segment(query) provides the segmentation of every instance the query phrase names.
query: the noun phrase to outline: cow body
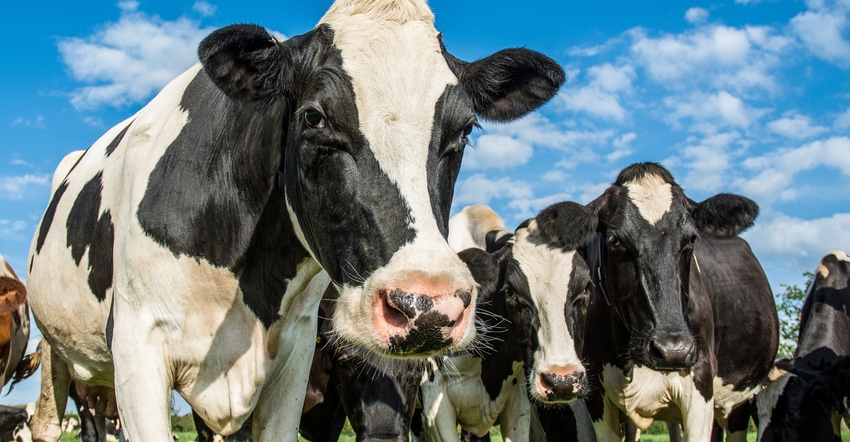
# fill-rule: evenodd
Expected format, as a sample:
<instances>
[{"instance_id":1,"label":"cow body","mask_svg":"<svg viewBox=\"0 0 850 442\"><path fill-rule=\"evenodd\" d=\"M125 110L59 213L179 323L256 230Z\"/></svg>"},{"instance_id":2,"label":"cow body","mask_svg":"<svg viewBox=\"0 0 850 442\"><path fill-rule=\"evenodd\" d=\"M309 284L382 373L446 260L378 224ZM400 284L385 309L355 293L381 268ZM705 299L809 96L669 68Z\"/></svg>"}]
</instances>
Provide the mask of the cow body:
<instances>
[{"instance_id":1,"label":"cow body","mask_svg":"<svg viewBox=\"0 0 850 442\"><path fill-rule=\"evenodd\" d=\"M718 195L698 204L689 200L664 168L650 162L626 167L612 187L590 205L599 213L599 235L585 250L596 288L587 316L583 351L590 365L588 370L591 384L587 405L599 440L620 438L620 412L644 430L655 419L683 422L684 440L709 440L715 415L724 422L733 408L749 399L767 374L778 344L778 319L765 275L746 243L735 235L752 224L758 209L751 201L732 195Z\"/></svg>"},{"instance_id":2,"label":"cow body","mask_svg":"<svg viewBox=\"0 0 850 442\"><path fill-rule=\"evenodd\" d=\"M235 432L253 412L255 440L295 439L315 339L317 305L329 282L341 292L333 326L341 337L373 353L403 357L430 355L466 346L474 337L475 280L445 241L447 214L466 138L477 116L502 121L522 116L550 98L563 81L563 70L548 58L525 50L507 50L475 63L464 63L445 52L425 2L340 1L334 4L314 30L281 43L257 26L239 25L213 32L199 47L201 63L175 79L137 114L107 132L77 160L55 191L32 242L29 275L33 313L50 348L48 378L34 418L35 436L55 441L71 379L90 397L97 396L105 411L119 411L129 440L166 440L170 435L168 408L171 388L176 389L217 433Z\"/></svg>"},{"instance_id":3,"label":"cow body","mask_svg":"<svg viewBox=\"0 0 850 442\"><path fill-rule=\"evenodd\" d=\"M421 387L425 440L458 440L457 425L476 437L484 437L493 425L499 424L504 440L541 440L546 437L536 417L532 401L568 402L585 393L584 369L572 338L576 326L573 312L588 295L586 289L590 279L588 269L575 251L576 245L582 243L594 227L586 221L593 215L578 205L562 204L545 209L538 216L519 227L513 235L506 231L500 218L487 207L473 206L464 209L450 220L449 242L457 249L471 245L478 247L461 252L482 287L479 304L480 328L489 331L486 341L488 345L471 354L441 358L435 361ZM554 295L545 288L551 285L560 287L564 290ZM552 236L565 224L570 224L560 236ZM476 253L481 249L489 250L491 254Z\"/></svg>"},{"instance_id":4,"label":"cow body","mask_svg":"<svg viewBox=\"0 0 850 442\"><path fill-rule=\"evenodd\" d=\"M850 259L844 251L832 251L823 258L817 268L803 305L797 347L793 360L780 361L771 382L757 398L759 421L759 441L833 440L840 441L840 414L846 406L846 398L850 393L850 299Z\"/></svg>"}]
</instances>

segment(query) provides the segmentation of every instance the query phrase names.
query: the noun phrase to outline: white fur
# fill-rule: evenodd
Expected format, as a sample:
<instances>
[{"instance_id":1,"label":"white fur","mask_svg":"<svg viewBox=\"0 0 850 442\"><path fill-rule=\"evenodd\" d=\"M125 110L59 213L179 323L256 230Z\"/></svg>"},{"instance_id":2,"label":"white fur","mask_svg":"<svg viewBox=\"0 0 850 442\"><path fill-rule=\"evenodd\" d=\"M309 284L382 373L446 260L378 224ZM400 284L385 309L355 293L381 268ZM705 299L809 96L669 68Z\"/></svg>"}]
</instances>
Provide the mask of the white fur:
<instances>
[{"instance_id":1,"label":"white fur","mask_svg":"<svg viewBox=\"0 0 850 442\"><path fill-rule=\"evenodd\" d=\"M448 234L448 242L452 249L459 251L471 248L486 250L486 235L492 231L499 231L498 238L510 233L506 230L502 219L488 206L479 204L465 207L449 219Z\"/></svg>"},{"instance_id":2,"label":"white fur","mask_svg":"<svg viewBox=\"0 0 850 442\"><path fill-rule=\"evenodd\" d=\"M770 423L773 411L788 382L794 374L788 372L774 373L777 369L773 368L771 372L771 379L756 397L756 406L758 418L758 435L757 440L761 439L767 427Z\"/></svg>"},{"instance_id":3,"label":"white fur","mask_svg":"<svg viewBox=\"0 0 850 442\"><path fill-rule=\"evenodd\" d=\"M655 225L670 209L672 202L672 186L664 181L661 177L653 174L648 174L640 179L631 181L624 185L628 190L628 195L633 204L638 208L639 212L650 224Z\"/></svg>"},{"instance_id":4,"label":"white fur","mask_svg":"<svg viewBox=\"0 0 850 442\"><path fill-rule=\"evenodd\" d=\"M645 431L654 419L683 422L684 436L683 440L693 442L710 440L711 430L713 423L713 399L705 400L695 386L692 373L684 375L678 372L660 372L639 366L634 367L631 382L619 368L606 364L603 368L602 378L605 391L605 411L603 420L593 424L600 440L606 440L619 434L619 421L615 410L619 409L641 429Z\"/></svg>"}]
</instances>

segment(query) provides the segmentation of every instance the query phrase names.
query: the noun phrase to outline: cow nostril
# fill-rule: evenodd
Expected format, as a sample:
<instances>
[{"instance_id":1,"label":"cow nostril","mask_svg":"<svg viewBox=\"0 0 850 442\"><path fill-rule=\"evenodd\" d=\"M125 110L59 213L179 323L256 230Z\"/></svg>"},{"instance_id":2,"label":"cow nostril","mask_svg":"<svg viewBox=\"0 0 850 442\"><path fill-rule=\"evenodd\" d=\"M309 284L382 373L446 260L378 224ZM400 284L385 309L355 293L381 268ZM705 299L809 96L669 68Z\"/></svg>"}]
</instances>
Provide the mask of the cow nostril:
<instances>
[{"instance_id":1,"label":"cow nostril","mask_svg":"<svg viewBox=\"0 0 850 442\"><path fill-rule=\"evenodd\" d=\"M382 315L387 324L394 327L402 329L406 328L408 326L409 320L408 316L400 309L393 305L393 304L388 297L384 297L382 304Z\"/></svg>"},{"instance_id":2,"label":"cow nostril","mask_svg":"<svg viewBox=\"0 0 850 442\"><path fill-rule=\"evenodd\" d=\"M393 290L386 296L386 302L389 307L399 313L404 315L408 319L414 319L417 314L416 304L417 300L415 295L399 290Z\"/></svg>"}]
</instances>

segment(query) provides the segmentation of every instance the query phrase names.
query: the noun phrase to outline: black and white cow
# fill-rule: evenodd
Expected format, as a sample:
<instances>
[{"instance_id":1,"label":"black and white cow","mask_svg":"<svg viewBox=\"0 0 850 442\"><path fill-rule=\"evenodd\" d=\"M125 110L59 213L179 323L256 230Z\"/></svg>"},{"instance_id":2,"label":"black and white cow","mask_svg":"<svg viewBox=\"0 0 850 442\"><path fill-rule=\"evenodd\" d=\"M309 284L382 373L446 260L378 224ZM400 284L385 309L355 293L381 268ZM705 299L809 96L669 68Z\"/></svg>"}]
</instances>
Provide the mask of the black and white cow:
<instances>
[{"instance_id":1,"label":"black and white cow","mask_svg":"<svg viewBox=\"0 0 850 442\"><path fill-rule=\"evenodd\" d=\"M314 342L318 302L330 281L341 291L333 324L340 336L371 352L404 358L433 355L466 347L473 339L477 283L445 240L449 208L466 138L478 117L503 122L525 115L551 98L565 79L561 66L543 55L523 49L505 50L469 64L447 53L425 0L338 0L312 31L281 43L259 26L237 25L214 32L199 45L200 63L167 85L147 106L100 138L74 165L53 194L32 242L28 278L33 314L50 347L52 392L42 392L32 426L36 437L56 441L71 379L108 406L116 405L130 441L166 440L171 436L168 409L171 389L176 389L217 433L235 432L252 413L255 440L295 440Z\"/></svg>"},{"instance_id":2,"label":"black and white cow","mask_svg":"<svg viewBox=\"0 0 850 442\"><path fill-rule=\"evenodd\" d=\"M545 436L535 416L533 402L571 402L582 405L576 398L586 393L585 370L572 337L582 326L578 322L589 299L590 272L575 248L591 238L595 230L596 217L591 211L576 203L561 203L549 207L519 227L513 235L506 231L501 219L488 206L468 206L449 220L449 242L457 249L473 247L460 252L481 284L478 312L479 329L487 331L484 345L472 354L438 358L421 387L425 440L458 441L457 425L475 437L484 437L493 425L498 424L505 441L542 440ZM588 421L583 430L590 435L592 429Z\"/></svg>"},{"instance_id":3,"label":"black and white cow","mask_svg":"<svg viewBox=\"0 0 850 442\"><path fill-rule=\"evenodd\" d=\"M814 280L808 289L801 313L801 321L797 348L793 359L778 362L778 371L773 380L756 399L759 412L759 437L761 441L840 440L840 413L845 406L845 400L850 394L850 258L844 251L832 251L823 258L817 268Z\"/></svg>"},{"instance_id":4,"label":"black and white cow","mask_svg":"<svg viewBox=\"0 0 850 442\"><path fill-rule=\"evenodd\" d=\"M720 194L698 203L688 199L667 170L655 163L641 163L626 167L604 194L589 204L598 214L598 236L584 250L594 278L594 295L587 312L583 352L589 365L590 394L586 401L599 440L619 440L621 413L643 430L655 419L682 421L685 441L705 441L710 439L715 412L722 424L736 406L748 401L768 374L778 346L778 322L774 302L765 274L746 242L737 235L752 224L759 210L755 203L741 196Z\"/></svg>"}]
</instances>

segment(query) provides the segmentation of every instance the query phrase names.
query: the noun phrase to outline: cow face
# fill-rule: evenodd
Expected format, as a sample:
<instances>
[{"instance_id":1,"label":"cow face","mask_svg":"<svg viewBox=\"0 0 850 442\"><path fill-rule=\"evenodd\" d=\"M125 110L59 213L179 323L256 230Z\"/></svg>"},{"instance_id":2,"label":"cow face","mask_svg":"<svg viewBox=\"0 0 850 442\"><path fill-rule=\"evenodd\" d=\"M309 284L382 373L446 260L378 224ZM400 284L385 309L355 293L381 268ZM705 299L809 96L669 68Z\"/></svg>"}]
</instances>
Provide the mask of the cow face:
<instances>
[{"instance_id":1,"label":"cow face","mask_svg":"<svg viewBox=\"0 0 850 442\"><path fill-rule=\"evenodd\" d=\"M690 273L699 266L693 254L693 245L699 234L730 237L752 224L758 209L751 200L731 195L718 195L698 205L689 200L667 170L653 162L631 165L622 171L614 184L589 205L598 213L598 238L587 252L596 256L591 261L598 264L594 271L602 301L610 306L614 321L628 340L629 358L636 363L653 369L669 371L688 369L696 363L698 353L692 325L689 321Z\"/></svg>"},{"instance_id":2,"label":"cow face","mask_svg":"<svg viewBox=\"0 0 850 442\"><path fill-rule=\"evenodd\" d=\"M758 398L759 427L759 440L767 442L803 440L817 440L822 441L838 439L838 422L836 414L842 409L844 397L850 394L850 356L838 357L833 353L825 359L819 360L815 366L801 360L782 360L777 362L778 370L786 372L768 386L767 390L761 394L764 398Z\"/></svg>"},{"instance_id":3,"label":"cow face","mask_svg":"<svg viewBox=\"0 0 850 442\"><path fill-rule=\"evenodd\" d=\"M585 369L579 355L591 280L588 266L575 249L592 238L596 227L596 217L592 211L576 203L566 202L552 205L518 228L508 245L508 251L502 261L503 279L500 285L501 294L505 299L508 318L511 322L511 332L520 337L530 394L533 399L543 402L566 402L585 394L587 387Z\"/></svg>"},{"instance_id":4,"label":"cow face","mask_svg":"<svg viewBox=\"0 0 850 442\"><path fill-rule=\"evenodd\" d=\"M257 26L236 26L215 32L202 43L199 52L205 70L218 87L237 100L285 103L283 146L280 182L293 228L302 244L329 274L341 293L333 323L340 336L376 353L398 356L430 355L448 348L462 347L472 340L476 285L467 269L445 242L446 226L454 186L467 138L479 117L502 121L518 118L547 101L563 82L563 71L554 61L527 50L506 50L474 63L463 63L445 52L425 1L373 3L342 0L334 4L314 30L280 43Z\"/></svg>"}]
</instances>

